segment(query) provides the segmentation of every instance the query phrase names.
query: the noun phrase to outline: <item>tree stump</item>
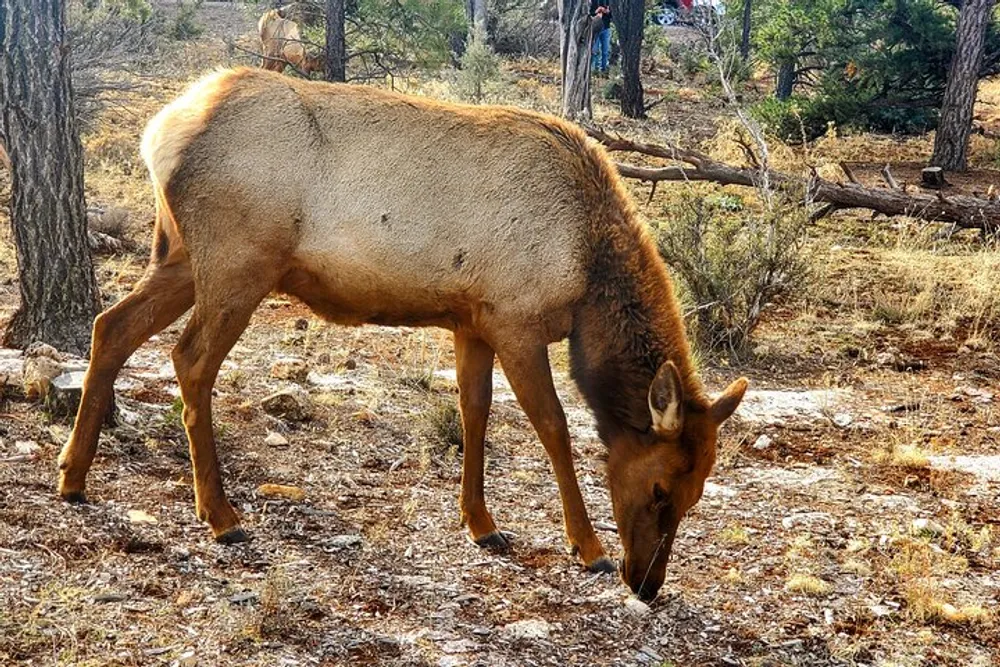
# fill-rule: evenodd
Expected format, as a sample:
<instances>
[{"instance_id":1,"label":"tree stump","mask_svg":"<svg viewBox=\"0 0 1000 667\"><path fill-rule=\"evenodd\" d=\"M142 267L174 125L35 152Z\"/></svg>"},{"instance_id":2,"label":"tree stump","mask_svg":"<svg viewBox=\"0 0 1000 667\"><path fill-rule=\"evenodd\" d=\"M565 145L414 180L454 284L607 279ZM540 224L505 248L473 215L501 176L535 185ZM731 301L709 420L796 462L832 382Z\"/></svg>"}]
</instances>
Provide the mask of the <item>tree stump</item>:
<instances>
[{"instance_id":1,"label":"tree stump","mask_svg":"<svg viewBox=\"0 0 1000 667\"><path fill-rule=\"evenodd\" d=\"M940 167L926 167L921 172L921 179L924 187L939 189L947 185L944 176L944 170Z\"/></svg>"}]
</instances>

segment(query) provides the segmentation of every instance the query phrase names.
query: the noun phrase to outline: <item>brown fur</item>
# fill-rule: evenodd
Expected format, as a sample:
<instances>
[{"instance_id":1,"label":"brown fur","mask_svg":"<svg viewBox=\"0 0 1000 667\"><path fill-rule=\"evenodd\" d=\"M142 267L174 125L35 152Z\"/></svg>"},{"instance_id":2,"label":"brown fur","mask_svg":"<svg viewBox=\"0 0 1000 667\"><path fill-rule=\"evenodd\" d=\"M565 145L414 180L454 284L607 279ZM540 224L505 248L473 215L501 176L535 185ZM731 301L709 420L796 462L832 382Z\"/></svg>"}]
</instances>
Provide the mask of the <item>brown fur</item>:
<instances>
[{"instance_id":1,"label":"brown fur","mask_svg":"<svg viewBox=\"0 0 1000 667\"><path fill-rule=\"evenodd\" d=\"M264 13L258 21L258 30L262 48L262 60L261 67L267 70L281 72L290 64L304 74L324 71L325 63L323 56L311 54L302 40L298 24L292 20L284 18L279 10L271 9Z\"/></svg>"},{"instance_id":2,"label":"brown fur","mask_svg":"<svg viewBox=\"0 0 1000 667\"><path fill-rule=\"evenodd\" d=\"M546 345L570 337L573 375L593 412L608 450L608 479L625 553L624 577L635 592L648 597L662 584L667 556L681 516L697 501L714 461L718 425L735 410L747 383L738 380L714 403L706 396L691 362L680 313L668 275L607 156L577 128L556 118L510 108L452 105L364 87L318 84L245 69L212 74L162 111L148 126L141 149L151 172L158 204L154 254L146 277L129 297L95 321L94 347L76 428L62 455L61 493L68 498L81 497L115 374L134 349L193 304L195 309L173 353L195 473L196 509L223 542L244 537L221 485L210 419L211 391L219 367L260 301L274 288L298 297L326 319L344 324L435 325L454 330L464 442L461 514L476 542L494 547L507 544L487 510L483 490L483 445L491 398L491 373L496 356L549 455L559 485L568 540L589 568L611 567L593 530L575 476L566 421L552 382Z\"/></svg>"}]
</instances>

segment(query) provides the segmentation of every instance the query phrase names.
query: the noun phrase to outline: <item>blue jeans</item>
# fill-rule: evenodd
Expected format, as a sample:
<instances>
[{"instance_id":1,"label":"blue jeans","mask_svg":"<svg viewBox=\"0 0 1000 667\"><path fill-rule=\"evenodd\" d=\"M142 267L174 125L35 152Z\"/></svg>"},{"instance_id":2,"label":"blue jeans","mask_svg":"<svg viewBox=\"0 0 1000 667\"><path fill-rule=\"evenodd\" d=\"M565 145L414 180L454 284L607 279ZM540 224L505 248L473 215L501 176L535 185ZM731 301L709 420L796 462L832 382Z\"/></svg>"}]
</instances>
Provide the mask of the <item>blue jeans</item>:
<instances>
[{"instance_id":1,"label":"blue jeans","mask_svg":"<svg viewBox=\"0 0 1000 667\"><path fill-rule=\"evenodd\" d=\"M605 73L608 69L611 39L611 29L609 27L603 29L594 35L592 53L592 69Z\"/></svg>"}]
</instances>

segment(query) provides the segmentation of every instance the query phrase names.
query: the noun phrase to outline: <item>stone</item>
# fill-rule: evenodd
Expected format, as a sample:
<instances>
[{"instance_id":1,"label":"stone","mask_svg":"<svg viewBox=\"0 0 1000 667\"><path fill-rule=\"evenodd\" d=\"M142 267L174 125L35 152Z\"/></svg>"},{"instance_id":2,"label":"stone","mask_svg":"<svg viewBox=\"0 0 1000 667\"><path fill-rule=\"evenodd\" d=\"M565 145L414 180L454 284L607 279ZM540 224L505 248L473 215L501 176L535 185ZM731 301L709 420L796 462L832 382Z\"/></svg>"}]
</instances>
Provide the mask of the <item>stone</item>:
<instances>
[{"instance_id":1,"label":"stone","mask_svg":"<svg viewBox=\"0 0 1000 667\"><path fill-rule=\"evenodd\" d=\"M944 534L945 530L941 525L927 518L917 518L912 521L911 526L911 533L918 535L937 536Z\"/></svg>"},{"instance_id":2,"label":"stone","mask_svg":"<svg viewBox=\"0 0 1000 667\"><path fill-rule=\"evenodd\" d=\"M15 441L15 451L20 455L33 455L39 452L41 448L37 442L33 441Z\"/></svg>"},{"instance_id":3,"label":"stone","mask_svg":"<svg viewBox=\"0 0 1000 667\"><path fill-rule=\"evenodd\" d=\"M149 514L141 510L128 510L127 515L131 524L157 524L158 520Z\"/></svg>"},{"instance_id":4,"label":"stone","mask_svg":"<svg viewBox=\"0 0 1000 667\"><path fill-rule=\"evenodd\" d=\"M288 439L276 432L272 431L268 431L268 434L264 440L264 444L274 447L283 447L288 445L289 443Z\"/></svg>"},{"instance_id":5,"label":"stone","mask_svg":"<svg viewBox=\"0 0 1000 667\"><path fill-rule=\"evenodd\" d=\"M335 535L328 539L324 542L325 546L336 549L342 549L360 546L362 542L362 537L359 535L346 534L344 535Z\"/></svg>"},{"instance_id":6,"label":"stone","mask_svg":"<svg viewBox=\"0 0 1000 667\"><path fill-rule=\"evenodd\" d=\"M292 421L304 421L310 418L311 410L311 401L307 392L299 387L291 387L272 394L263 399L261 403L262 407L266 413L272 416Z\"/></svg>"},{"instance_id":7,"label":"stone","mask_svg":"<svg viewBox=\"0 0 1000 667\"><path fill-rule=\"evenodd\" d=\"M836 526L836 521L832 515L824 512L804 512L787 516L782 519L782 525L787 531L797 527L804 527L810 530L819 531L828 529L832 529Z\"/></svg>"},{"instance_id":8,"label":"stone","mask_svg":"<svg viewBox=\"0 0 1000 667\"><path fill-rule=\"evenodd\" d=\"M517 641L536 641L549 639L551 635L551 626L545 620L539 619L526 619L508 624L503 627L503 634L510 639Z\"/></svg>"},{"instance_id":9,"label":"stone","mask_svg":"<svg viewBox=\"0 0 1000 667\"><path fill-rule=\"evenodd\" d=\"M773 439L764 433L763 435L759 436L756 441L752 444L753 449L762 451L768 449L773 443Z\"/></svg>"},{"instance_id":10,"label":"stone","mask_svg":"<svg viewBox=\"0 0 1000 667\"><path fill-rule=\"evenodd\" d=\"M280 357L273 362L270 371L271 376L277 379L298 382L304 382L309 373L309 368L305 360L298 357Z\"/></svg>"},{"instance_id":11,"label":"stone","mask_svg":"<svg viewBox=\"0 0 1000 667\"><path fill-rule=\"evenodd\" d=\"M841 428L845 428L850 425L853 421L853 417L849 414L845 413L838 413L833 416L833 422L837 427Z\"/></svg>"},{"instance_id":12,"label":"stone","mask_svg":"<svg viewBox=\"0 0 1000 667\"><path fill-rule=\"evenodd\" d=\"M625 607L631 614L642 617L649 614L651 610L648 604L634 597L631 596L625 600Z\"/></svg>"},{"instance_id":13,"label":"stone","mask_svg":"<svg viewBox=\"0 0 1000 667\"><path fill-rule=\"evenodd\" d=\"M31 400L43 400L48 396L52 381L58 376L62 374L62 369L59 360L43 355L26 358L23 365L23 383L25 396Z\"/></svg>"},{"instance_id":14,"label":"stone","mask_svg":"<svg viewBox=\"0 0 1000 667\"><path fill-rule=\"evenodd\" d=\"M52 380L45 399L47 409L52 416L75 418L82 396L83 382L85 373L81 371L63 372Z\"/></svg>"}]
</instances>

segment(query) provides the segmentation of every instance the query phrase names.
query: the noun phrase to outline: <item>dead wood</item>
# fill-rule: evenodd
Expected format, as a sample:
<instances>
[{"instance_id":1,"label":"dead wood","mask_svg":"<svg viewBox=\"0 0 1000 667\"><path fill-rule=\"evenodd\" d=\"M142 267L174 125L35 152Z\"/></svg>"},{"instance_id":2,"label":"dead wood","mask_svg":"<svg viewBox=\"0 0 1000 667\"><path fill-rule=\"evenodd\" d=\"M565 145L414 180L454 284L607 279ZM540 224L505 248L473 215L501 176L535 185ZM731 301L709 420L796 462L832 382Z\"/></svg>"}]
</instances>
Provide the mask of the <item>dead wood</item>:
<instances>
[{"instance_id":1,"label":"dead wood","mask_svg":"<svg viewBox=\"0 0 1000 667\"><path fill-rule=\"evenodd\" d=\"M991 232L1000 230L1000 202L967 195L908 193L899 186L889 189L867 187L860 184L846 168L845 173L852 182L843 184L825 180L814 173L807 179L768 169L767 177L775 187L791 190L798 189L805 192L809 201L831 205L823 208L824 214L840 209L864 208L889 216L901 215ZM620 163L615 163L622 176L654 183L661 181L709 181L725 185L759 186L762 174L759 168L737 167L715 160L700 152L684 148L638 142L610 135L597 128L586 128L587 133L612 152L632 152L682 163L686 166L645 167Z\"/></svg>"}]
</instances>

